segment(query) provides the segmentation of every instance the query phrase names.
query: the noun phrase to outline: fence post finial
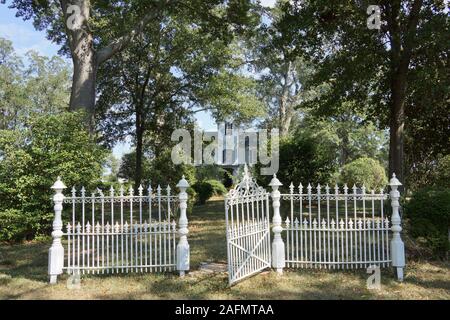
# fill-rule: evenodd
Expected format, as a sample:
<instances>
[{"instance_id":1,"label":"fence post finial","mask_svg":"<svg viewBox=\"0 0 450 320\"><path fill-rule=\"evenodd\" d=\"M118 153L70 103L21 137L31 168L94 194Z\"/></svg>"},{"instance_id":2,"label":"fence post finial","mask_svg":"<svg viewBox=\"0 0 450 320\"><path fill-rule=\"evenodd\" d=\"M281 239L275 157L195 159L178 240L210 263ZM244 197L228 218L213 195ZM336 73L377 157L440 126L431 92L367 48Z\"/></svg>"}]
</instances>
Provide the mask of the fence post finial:
<instances>
[{"instance_id":1,"label":"fence post finial","mask_svg":"<svg viewBox=\"0 0 450 320\"><path fill-rule=\"evenodd\" d=\"M402 230L401 223L401 218L399 214L399 203L400 193L397 188L402 185L396 177L394 172L390 180L389 185L391 188L390 194L392 210L392 214L391 221L392 225L391 229L393 233L393 237L390 244L391 245L392 263L393 267L396 268L396 273L398 281L403 281L403 270L405 266L405 255L404 244L401 238L400 234Z\"/></svg>"},{"instance_id":2,"label":"fence post finial","mask_svg":"<svg viewBox=\"0 0 450 320\"><path fill-rule=\"evenodd\" d=\"M62 245L61 240L63 234L62 229L62 222L61 215L63 206L62 205L64 198L63 191L66 187L59 176L51 188L55 193L53 197L54 207L55 217L54 215L52 237L53 239L51 247L49 250L48 273L50 277L50 283L54 285L57 281L57 276L63 272L64 256L64 249Z\"/></svg>"},{"instance_id":3,"label":"fence post finial","mask_svg":"<svg viewBox=\"0 0 450 320\"><path fill-rule=\"evenodd\" d=\"M271 186L273 190L271 194L274 213L273 218L273 226L272 230L274 234L274 238L272 244L272 267L281 275L285 266L285 246L283 241L281 237L282 227L282 221L280 213L280 193L279 188L282 184L274 174L269 186Z\"/></svg>"},{"instance_id":4,"label":"fence post finial","mask_svg":"<svg viewBox=\"0 0 450 320\"><path fill-rule=\"evenodd\" d=\"M180 216L179 221L179 228L178 232L180 237L177 246L177 269L179 272L181 277L185 276L185 272L189 270L190 264L190 250L189 245L187 240L188 228L188 221L186 213L188 196L186 192L187 188L190 187L183 174L182 179L178 182L177 186L180 190L179 195Z\"/></svg>"}]
</instances>

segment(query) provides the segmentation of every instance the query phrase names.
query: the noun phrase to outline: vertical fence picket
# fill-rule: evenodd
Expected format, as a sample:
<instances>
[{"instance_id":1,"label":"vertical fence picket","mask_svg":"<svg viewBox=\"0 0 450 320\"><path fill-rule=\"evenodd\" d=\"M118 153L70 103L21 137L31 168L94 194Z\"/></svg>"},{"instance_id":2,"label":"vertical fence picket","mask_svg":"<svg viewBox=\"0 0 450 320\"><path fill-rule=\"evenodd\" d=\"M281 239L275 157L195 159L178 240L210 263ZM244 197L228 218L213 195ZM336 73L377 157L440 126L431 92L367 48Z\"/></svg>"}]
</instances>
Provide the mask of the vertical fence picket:
<instances>
[{"instance_id":1,"label":"vertical fence picket","mask_svg":"<svg viewBox=\"0 0 450 320\"><path fill-rule=\"evenodd\" d=\"M330 193L330 188L326 184L324 193L319 183L316 190L313 194L310 182L307 188L307 192L303 194L303 188L300 183L296 194L294 190L292 182L287 193L281 194L281 198L287 206L283 220L286 243L286 262L289 267L330 268L341 268L346 269L363 268L373 264L381 266L389 266L392 262L390 251L390 222L384 214L384 201L388 197L382 190L378 194L373 190L367 192L364 184L359 188L354 184L350 193L346 184L343 185L341 194L337 184L334 188L334 193ZM297 220L293 213L298 212L300 219ZM396 244L398 251L401 252L401 245ZM307 210L307 214L303 218L303 210ZM299 205L299 209L294 209L295 205ZM404 263L400 259L398 265Z\"/></svg>"}]
</instances>

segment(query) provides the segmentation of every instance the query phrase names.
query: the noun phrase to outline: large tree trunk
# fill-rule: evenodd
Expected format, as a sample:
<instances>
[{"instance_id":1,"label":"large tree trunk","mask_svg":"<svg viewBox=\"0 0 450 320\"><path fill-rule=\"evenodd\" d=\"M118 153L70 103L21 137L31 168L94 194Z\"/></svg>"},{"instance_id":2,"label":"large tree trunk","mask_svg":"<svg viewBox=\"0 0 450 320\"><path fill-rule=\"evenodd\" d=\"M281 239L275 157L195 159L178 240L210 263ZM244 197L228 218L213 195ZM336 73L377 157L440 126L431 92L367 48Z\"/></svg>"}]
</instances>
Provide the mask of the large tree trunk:
<instances>
[{"instance_id":1,"label":"large tree trunk","mask_svg":"<svg viewBox=\"0 0 450 320\"><path fill-rule=\"evenodd\" d=\"M291 62L288 62L284 76L282 90L279 105L280 132L280 137L285 137L288 135L291 121L292 119L292 110L289 109L293 107L289 104L289 75L291 68Z\"/></svg>"},{"instance_id":2,"label":"large tree trunk","mask_svg":"<svg viewBox=\"0 0 450 320\"><path fill-rule=\"evenodd\" d=\"M391 3L386 7L388 20L387 22L388 28L391 38L391 73L392 75L390 87L391 91L390 128L389 170L389 175L395 174L401 182L404 182L404 158L403 154L405 114L405 106L407 86L407 76L414 46L419 16L423 1L421 0L416 0L411 4L410 13L406 23L406 30L403 35L400 23L401 1L396 1Z\"/></svg>"},{"instance_id":3,"label":"large tree trunk","mask_svg":"<svg viewBox=\"0 0 450 320\"><path fill-rule=\"evenodd\" d=\"M142 178L142 174L143 168L142 169L143 149L143 145L144 127L142 121L142 116L141 109L140 111L138 106L138 109L136 113L136 149L135 178L134 176L135 184L135 189L137 190L141 183Z\"/></svg>"},{"instance_id":4,"label":"large tree trunk","mask_svg":"<svg viewBox=\"0 0 450 320\"><path fill-rule=\"evenodd\" d=\"M89 114L93 114L95 105L95 88L97 69L95 58L95 54L92 50L88 50L79 57L74 56L73 61L74 66L72 86L70 100L70 111L79 110L85 110Z\"/></svg>"},{"instance_id":5,"label":"large tree trunk","mask_svg":"<svg viewBox=\"0 0 450 320\"><path fill-rule=\"evenodd\" d=\"M403 163L404 158L403 153L403 149L404 123L405 119L404 112L406 88L406 74L398 74L392 81L391 90L392 94L390 124L390 138L389 161L389 176L391 177L394 172L399 180L403 181L404 174L403 169L404 168Z\"/></svg>"},{"instance_id":6,"label":"large tree trunk","mask_svg":"<svg viewBox=\"0 0 450 320\"><path fill-rule=\"evenodd\" d=\"M73 81L70 100L70 110L77 110L81 109L86 111L89 118L89 124L92 131L93 127L93 122L96 94L96 78L98 66L122 50L140 34L141 34L146 24L153 19L157 12L156 10L152 10L139 21L132 30L120 37L114 40L109 44L96 52L93 46L93 36L88 25L91 12L91 0L59 0L67 28L68 41L74 65ZM73 21L74 16L78 22L76 27L68 27L69 21ZM79 8L80 12L78 13L72 10L67 11L72 4Z\"/></svg>"}]
</instances>

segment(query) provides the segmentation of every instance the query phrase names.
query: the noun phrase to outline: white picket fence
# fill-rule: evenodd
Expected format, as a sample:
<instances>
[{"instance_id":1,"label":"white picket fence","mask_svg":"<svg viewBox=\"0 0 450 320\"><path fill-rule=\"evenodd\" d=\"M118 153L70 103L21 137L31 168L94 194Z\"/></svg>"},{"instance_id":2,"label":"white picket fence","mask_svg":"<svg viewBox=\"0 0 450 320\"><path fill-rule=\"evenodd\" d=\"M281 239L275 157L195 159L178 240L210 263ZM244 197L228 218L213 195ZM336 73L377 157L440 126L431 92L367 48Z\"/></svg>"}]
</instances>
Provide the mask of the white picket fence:
<instances>
[{"instance_id":1,"label":"white picket fence","mask_svg":"<svg viewBox=\"0 0 450 320\"><path fill-rule=\"evenodd\" d=\"M78 193L74 187L70 196L65 198L62 192L65 187L60 178L52 187L56 193L54 197L55 209L55 219L53 225L53 243L49 253L49 268L50 280L53 284L64 270L70 274L85 274L143 272L161 272L178 270L182 276L189 268L189 246L187 242L187 195L186 190L189 185L184 178L176 186L181 190L178 195L171 195L171 189L168 185L164 190L159 185L154 191L150 186L145 193L141 185L136 195L132 187L126 192L122 187L116 192L112 187L106 196L100 189L88 195L83 187ZM63 207L68 209L63 215ZM176 219L179 218L178 229Z\"/></svg>"},{"instance_id":2,"label":"white picket fence","mask_svg":"<svg viewBox=\"0 0 450 320\"><path fill-rule=\"evenodd\" d=\"M396 268L398 279L402 280L405 263L404 245L400 237L401 227L401 221L399 213L399 195L398 188L401 184L394 174L389 184L391 188L390 194L386 194L383 190L367 192L366 188L353 186L349 193L349 188L345 185L340 189L337 185L332 189L328 186L323 187L319 185L313 188L310 183L305 189L300 183L296 189L291 182L288 193L282 193L278 190L283 184L274 176L270 184L273 189L271 196L274 210L273 223L274 240L272 254L272 266L281 274L284 267L297 268L318 268L339 269L366 268L373 265L384 267L392 266ZM390 205L392 209L389 216L386 211L386 204Z\"/></svg>"},{"instance_id":3,"label":"white picket fence","mask_svg":"<svg viewBox=\"0 0 450 320\"><path fill-rule=\"evenodd\" d=\"M389 221L384 212L384 205L387 195L381 190L378 194L373 190L367 194L364 186L360 188L354 186L349 194L346 184L341 191L337 185L332 191L327 185L324 189L318 184L314 191L310 184L305 190L300 183L297 193L292 183L288 194L281 194L283 202L287 202L289 210L286 214L284 229L286 245L286 263L288 267L341 268L366 268L370 265L389 266L391 262L389 248Z\"/></svg>"}]
</instances>

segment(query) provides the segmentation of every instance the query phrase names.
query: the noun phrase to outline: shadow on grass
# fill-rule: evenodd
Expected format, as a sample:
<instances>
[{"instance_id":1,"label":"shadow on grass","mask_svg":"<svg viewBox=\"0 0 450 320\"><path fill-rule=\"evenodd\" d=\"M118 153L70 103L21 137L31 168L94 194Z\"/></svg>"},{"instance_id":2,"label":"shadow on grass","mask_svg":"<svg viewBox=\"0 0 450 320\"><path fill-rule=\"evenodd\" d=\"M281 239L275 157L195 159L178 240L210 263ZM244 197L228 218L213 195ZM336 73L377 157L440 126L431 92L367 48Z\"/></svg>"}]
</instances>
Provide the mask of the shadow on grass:
<instances>
[{"instance_id":1,"label":"shadow on grass","mask_svg":"<svg viewBox=\"0 0 450 320\"><path fill-rule=\"evenodd\" d=\"M31 280L38 281L47 282L48 279L47 274L48 252L51 243L43 242L30 242L30 243L10 245L1 245L0 250L0 272L13 277L19 277Z\"/></svg>"}]
</instances>

